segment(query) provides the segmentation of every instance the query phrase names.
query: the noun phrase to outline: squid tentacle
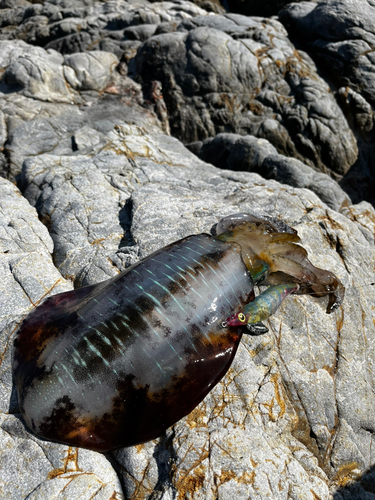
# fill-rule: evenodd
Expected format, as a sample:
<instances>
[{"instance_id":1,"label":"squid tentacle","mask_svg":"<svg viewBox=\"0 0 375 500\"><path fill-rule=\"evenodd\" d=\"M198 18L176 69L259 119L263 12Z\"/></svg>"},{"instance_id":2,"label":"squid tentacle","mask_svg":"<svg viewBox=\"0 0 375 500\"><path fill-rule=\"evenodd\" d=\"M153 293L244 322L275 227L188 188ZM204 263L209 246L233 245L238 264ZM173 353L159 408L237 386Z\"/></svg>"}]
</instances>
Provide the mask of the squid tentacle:
<instances>
[{"instance_id":1,"label":"squid tentacle","mask_svg":"<svg viewBox=\"0 0 375 500\"><path fill-rule=\"evenodd\" d=\"M310 261L306 250L298 244L301 240L296 233L287 226L280 228L276 226L274 221L263 220L252 215L246 214L236 214L220 220L217 226L217 234L215 238L228 243L240 244L242 259L253 278L254 284L266 279L268 285L276 285L288 283L296 283L300 285L299 294L312 294L318 297L329 296L327 308L327 313L330 313L339 307L343 301L346 289L340 281L332 272L315 267ZM280 274L282 274L282 282L280 283Z\"/></svg>"}]
</instances>

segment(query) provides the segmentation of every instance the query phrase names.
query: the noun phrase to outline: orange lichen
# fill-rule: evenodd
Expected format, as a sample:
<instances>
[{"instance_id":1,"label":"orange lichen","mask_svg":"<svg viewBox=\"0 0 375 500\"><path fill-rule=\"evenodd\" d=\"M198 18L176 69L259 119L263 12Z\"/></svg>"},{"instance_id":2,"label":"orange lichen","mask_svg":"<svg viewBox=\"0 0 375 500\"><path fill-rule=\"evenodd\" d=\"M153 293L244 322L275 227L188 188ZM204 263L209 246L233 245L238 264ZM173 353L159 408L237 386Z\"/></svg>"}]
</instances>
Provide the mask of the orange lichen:
<instances>
[{"instance_id":1,"label":"orange lichen","mask_svg":"<svg viewBox=\"0 0 375 500\"><path fill-rule=\"evenodd\" d=\"M278 382L279 374L275 373L276 374L271 374L271 378L270 376L271 381L274 385L275 391L275 397L278 404L280 408L280 412L278 418L282 418L285 413L286 409L286 407L284 399L281 393L280 387Z\"/></svg>"},{"instance_id":2,"label":"orange lichen","mask_svg":"<svg viewBox=\"0 0 375 500\"><path fill-rule=\"evenodd\" d=\"M203 487L204 481L205 481L206 471L205 467L201 464L192 470L186 473L183 478L179 480L177 484L175 485L178 493L178 499L182 500L187 498L188 494L192 496L196 492ZM208 457L208 452L204 455L204 459Z\"/></svg>"},{"instance_id":3,"label":"orange lichen","mask_svg":"<svg viewBox=\"0 0 375 500\"><path fill-rule=\"evenodd\" d=\"M203 427L207 427L207 421L205 405L203 403L199 405L192 411L192 412L188 414L185 421L189 427L190 428Z\"/></svg>"},{"instance_id":4,"label":"orange lichen","mask_svg":"<svg viewBox=\"0 0 375 500\"><path fill-rule=\"evenodd\" d=\"M71 472L78 472L82 470L78 465L78 448L73 448L69 446L66 452L66 456L64 459L62 468L56 468L49 472L47 476L48 480L52 479L60 475ZM70 463L70 468L69 466Z\"/></svg>"},{"instance_id":5,"label":"orange lichen","mask_svg":"<svg viewBox=\"0 0 375 500\"><path fill-rule=\"evenodd\" d=\"M331 483L337 487L344 487L348 484L352 482L357 480L361 475L359 471L361 465L356 462L349 462L342 465L339 469L334 477L332 478Z\"/></svg>"}]
</instances>

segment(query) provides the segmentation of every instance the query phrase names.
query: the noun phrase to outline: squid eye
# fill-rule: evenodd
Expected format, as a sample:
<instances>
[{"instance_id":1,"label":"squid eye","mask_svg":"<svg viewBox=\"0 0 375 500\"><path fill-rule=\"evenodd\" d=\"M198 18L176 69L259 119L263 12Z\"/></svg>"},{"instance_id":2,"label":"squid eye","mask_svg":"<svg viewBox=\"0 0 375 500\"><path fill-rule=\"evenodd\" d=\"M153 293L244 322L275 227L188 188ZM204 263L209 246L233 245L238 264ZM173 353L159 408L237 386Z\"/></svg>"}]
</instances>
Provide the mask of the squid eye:
<instances>
[{"instance_id":1,"label":"squid eye","mask_svg":"<svg viewBox=\"0 0 375 500\"><path fill-rule=\"evenodd\" d=\"M246 317L243 313L239 313L238 316L238 320L242 322L245 322L246 318Z\"/></svg>"}]
</instances>

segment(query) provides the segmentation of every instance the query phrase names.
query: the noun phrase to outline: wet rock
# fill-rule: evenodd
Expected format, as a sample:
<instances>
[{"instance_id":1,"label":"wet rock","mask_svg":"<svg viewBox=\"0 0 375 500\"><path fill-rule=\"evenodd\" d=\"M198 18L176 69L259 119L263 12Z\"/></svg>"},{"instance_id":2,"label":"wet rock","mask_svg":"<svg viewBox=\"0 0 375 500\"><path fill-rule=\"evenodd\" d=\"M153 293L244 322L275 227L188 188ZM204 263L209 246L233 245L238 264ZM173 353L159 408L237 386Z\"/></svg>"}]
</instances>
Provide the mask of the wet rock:
<instances>
[{"instance_id":1,"label":"wet rock","mask_svg":"<svg viewBox=\"0 0 375 500\"><path fill-rule=\"evenodd\" d=\"M152 36L139 49L136 57L138 74L146 88L152 80L160 81L168 110L171 133L187 143L203 140L218 133L229 132L254 135L269 140L281 154L294 157L313 167L338 179L347 172L357 157L356 143L343 114L326 83L320 78L312 61L305 53L297 51L290 42L282 25L273 19L250 18L233 14L222 16L200 16L181 22L176 31Z\"/></svg>"}]
</instances>

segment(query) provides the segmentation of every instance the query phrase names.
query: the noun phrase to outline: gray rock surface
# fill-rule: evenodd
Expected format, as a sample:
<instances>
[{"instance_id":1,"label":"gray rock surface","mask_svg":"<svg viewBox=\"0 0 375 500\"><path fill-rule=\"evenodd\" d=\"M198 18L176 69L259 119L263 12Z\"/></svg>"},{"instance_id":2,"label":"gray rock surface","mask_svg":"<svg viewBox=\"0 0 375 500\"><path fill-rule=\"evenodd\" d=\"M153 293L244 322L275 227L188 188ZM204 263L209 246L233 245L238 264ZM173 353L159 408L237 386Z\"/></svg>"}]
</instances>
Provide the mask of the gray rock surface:
<instances>
[{"instance_id":1,"label":"gray rock surface","mask_svg":"<svg viewBox=\"0 0 375 500\"><path fill-rule=\"evenodd\" d=\"M22 318L46 296L71 289L71 285L65 281L55 267L52 261L53 242L46 228L39 220L36 212L13 184L0 177L0 263L1 269L0 292L0 329L1 333L0 342L0 411L5 412L9 410L9 405L14 406L14 400L10 401L12 384L11 363L12 338L16 326Z\"/></svg>"},{"instance_id":2,"label":"gray rock surface","mask_svg":"<svg viewBox=\"0 0 375 500\"><path fill-rule=\"evenodd\" d=\"M67 2L57 1L4 9L0 21L4 28L3 39L19 39L67 54L97 50L114 53L132 77L140 78L147 97L155 80L161 82L172 133L186 143L204 139L220 132L229 132L254 135L269 140L282 154L295 157L321 171L340 179L357 159L356 143L345 119L326 82L321 79L311 59L291 43L283 26L274 19L246 17L234 14L216 15L186 1L149 3L145 1L129 2L114 0L107 2ZM25 85L24 65L17 63L15 68L7 68L8 80ZM60 67L51 81L66 101L71 93L65 91ZM73 68L64 68L65 78L77 91L79 87ZM54 56L48 61L36 61L47 73ZM12 30L7 31L11 19L16 20ZM38 84L39 94L44 96L43 85ZM84 63L81 56L78 65L87 67L88 61ZM97 73L92 81L100 80Z\"/></svg>"},{"instance_id":3,"label":"gray rock surface","mask_svg":"<svg viewBox=\"0 0 375 500\"><path fill-rule=\"evenodd\" d=\"M292 3L287 6L278 14L293 40L313 57L321 71L331 83L332 87L337 91L337 97L356 134L360 151L358 161L342 181L342 185L355 202L365 199L374 203L375 181L373 162L374 153L373 138L375 95L375 71L373 51L375 36L374 18L375 14L375 4L370 0L325 0L327 1Z\"/></svg>"},{"instance_id":4,"label":"gray rock surface","mask_svg":"<svg viewBox=\"0 0 375 500\"><path fill-rule=\"evenodd\" d=\"M104 455L92 453L83 449L71 448L55 443L50 443L42 441L28 433L18 415L13 415L2 413L0 417L0 438L2 446L0 458L0 468L1 472L0 483L1 498L10 498L14 500L36 500L67 499L124 500L122 488L116 473L108 460Z\"/></svg>"},{"instance_id":5,"label":"gray rock surface","mask_svg":"<svg viewBox=\"0 0 375 500\"><path fill-rule=\"evenodd\" d=\"M152 36L141 45L136 56L137 71L145 88L152 80L159 80L162 84L170 118L171 133L186 143L202 140L222 132L230 132L254 135L268 140L284 155L293 156L316 169L340 178L347 171L357 158L356 143L342 112L328 86L319 76L312 60L304 52L298 52L288 38L284 27L274 19L250 18L234 14L223 16L198 16L180 23L176 31Z\"/></svg>"},{"instance_id":6,"label":"gray rock surface","mask_svg":"<svg viewBox=\"0 0 375 500\"><path fill-rule=\"evenodd\" d=\"M369 287L360 286L373 278L375 254L373 244L375 211L367 204L347 208L345 215L329 209L309 190L289 187L251 173L220 170L197 159L176 140L160 133L150 134L140 128L124 124L108 134L107 146L92 158L89 177L89 160L85 157L44 155L25 161L23 182L27 199L37 206L41 219L46 220L55 244L54 259L67 278L72 273L88 284L112 275L138 259L163 246L188 234L206 231L223 215L245 210L276 215L297 229L315 265L333 270L347 287L347 296L342 308L330 316L325 314L325 300L308 297L290 297L269 321L270 332L263 337L245 337L229 373L193 412L166 432L159 440L114 452L111 460L120 480L126 498L212 498L284 498L288 494L295 498L329 499L330 478L341 485L348 461L354 464L350 472L354 478L374 462L371 449L372 433L375 428L374 396L369 389L374 371L372 348L375 331L371 313L374 291ZM11 425L15 448L21 438L30 443L23 452L13 451L15 467L3 482L16 482L24 457L33 457L35 439L14 421L13 415L4 415L6 433ZM49 498L48 469L41 454L39 472L29 479L34 499ZM99 469L93 474L90 492L94 492L99 478L111 492L117 491L107 464L100 476ZM129 204L127 224L132 240L120 241L124 231L120 223L124 202ZM78 488L89 488L80 477L68 497L74 499ZM53 445L64 451L68 448L37 440L42 454ZM100 251L90 251L94 239L101 239ZM55 482L57 496L67 482ZM82 451L95 460L97 453ZM54 466L65 471L60 455L60 465ZM78 468L85 470L85 461Z\"/></svg>"},{"instance_id":7,"label":"gray rock surface","mask_svg":"<svg viewBox=\"0 0 375 500\"><path fill-rule=\"evenodd\" d=\"M322 2L309 2L291 3L280 12L280 19L294 37L298 39L320 63L328 70L331 77L340 88L348 88L355 92L347 98L356 101L355 93L359 94L370 104L375 105L375 87L374 62L371 49L374 42L375 30L373 20L375 13L375 7L371 0L359 0L355 2L348 0L330 0ZM369 129L371 124L362 123L362 127ZM360 126L360 121L356 121Z\"/></svg>"},{"instance_id":8,"label":"gray rock surface","mask_svg":"<svg viewBox=\"0 0 375 500\"><path fill-rule=\"evenodd\" d=\"M338 211L345 206L351 205L351 200L332 178L325 174L317 172L297 159L288 157L278 154L276 150L268 141L250 136L241 136L234 134L217 134L213 139L207 139L202 143L191 144L189 148L203 160L211 163L220 168L238 171L249 171L259 173L264 179L273 179L294 187L307 188L314 192L325 203L331 208Z\"/></svg>"},{"instance_id":9,"label":"gray rock surface","mask_svg":"<svg viewBox=\"0 0 375 500\"><path fill-rule=\"evenodd\" d=\"M229 12L237 13L248 16L276 16L280 9L289 3L291 3L287 0L269 0L266 2L260 2L256 0L226 0L223 4L227 6Z\"/></svg>"},{"instance_id":10,"label":"gray rock surface","mask_svg":"<svg viewBox=\"0 0 375 500\"><path fill-rule=\"evenodd\" d=\"M142 107L143 99L140 86L132 80L118 71L119 61L113 54L99 51L62 56L52 49L46 50L39 47L32 47L21 41L0 41L0 66L5 69L0 85L0 140L9 163L4 169L8 178L13 179L20 175L23 161L28 157L50 152L68 156L76 151L88 153L96 147L105 143L105 133L114 128L126 115L128 123L143 124L146 120L149 127L158 129L162 126L153 110Z\"/></svg>"},{"instance_id":11,"label":"gray rock surface","mask_svg":"<svg viewBox=\"0 0 375 500\"><path fill-rule=\"evenodd\" d=\"M181 0L150 3L142 0L127 2L123 0L112 0L105 2L90 0L57 0L31 4L27 2L23 5L15 6L11 4L0 13L1 39L19 39L31 44L55 49L64 54L97 50L112 52L120 57L123 52L137 46L136 42L144 39L153 34L157 26L164 23L174 23L191 16L208 14L206 9L217 12L223 11L219 3L214 0L201 0L197 2L201 7L190 2Z\"/></svg>"},{"instance_id":12,"label":"gray rock surface","mask_svg":"<svg viewBox=\"0 0 375 500\"><path fill-rule=\"evenodd\" d=\"M340 178L355 160L357 152L353 135L328 86L307 55L296 50L278 21L240 16L208 14L189 2L58 1L38 3L0 1L1 38L0 125L0 175L18 180L19 188L0 176L0 498L43 500L200 499L374 500L375 369L374 364L375 329L373 316L375 269L375 210L365 201L355 205L322 170ZM247 211L275 216L297 229L314 265L334 271L347 288L344 304L330 316L325 313L327 299L291 295L268 323L269 333L258 337L244 336L229 373L191 414L151 442L103 455L42 440L29 433L20 419L16 394L12 391L11 346L17 323L46 296L109 278L163 246L190 234L206 232L224 215ZM222 131L227 133L187 147L167 133L169 124L173 133L186 126L188 143ZM345 95L364 109L372 104L353 87ZM146 54L153 54L153 66L147 74ZM143 87L133 79L139 65Z\"/></svg>"}]
</instances>

